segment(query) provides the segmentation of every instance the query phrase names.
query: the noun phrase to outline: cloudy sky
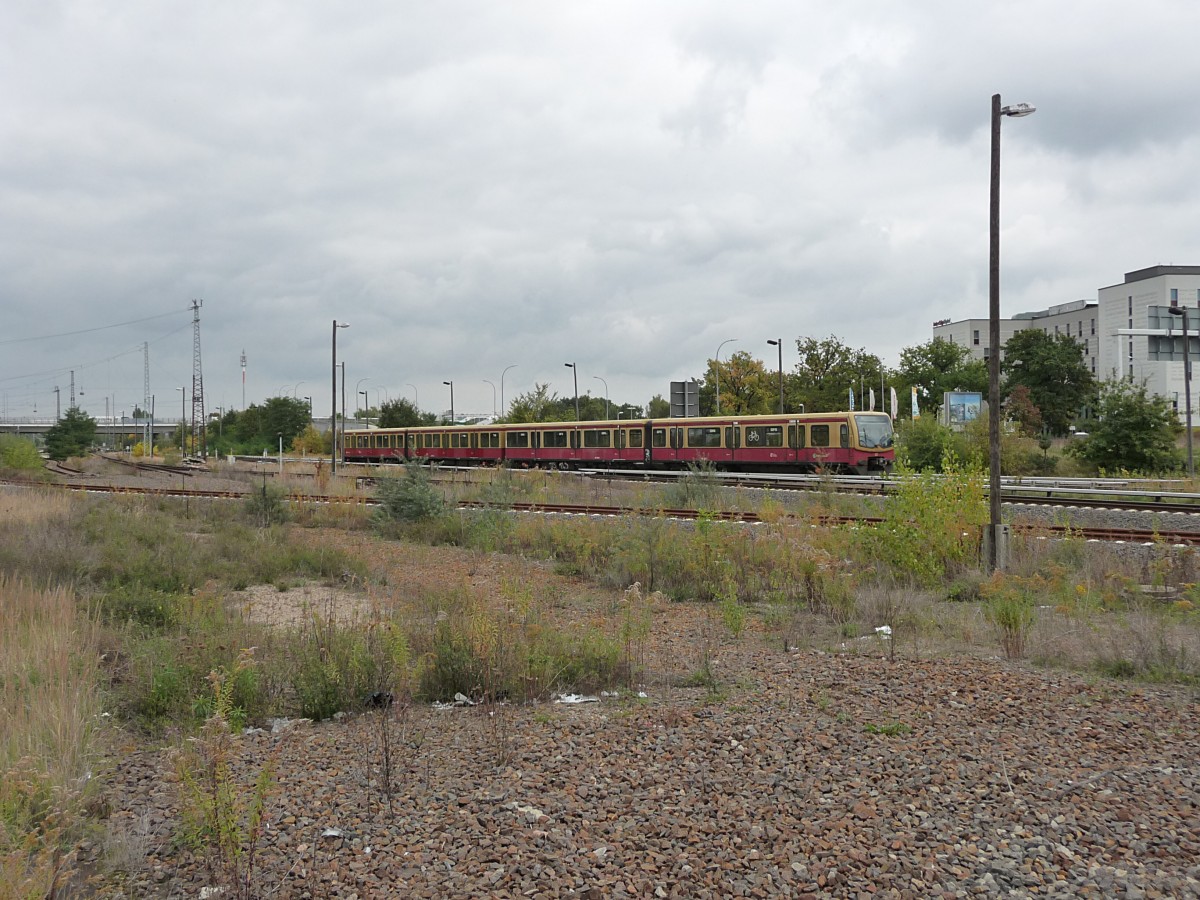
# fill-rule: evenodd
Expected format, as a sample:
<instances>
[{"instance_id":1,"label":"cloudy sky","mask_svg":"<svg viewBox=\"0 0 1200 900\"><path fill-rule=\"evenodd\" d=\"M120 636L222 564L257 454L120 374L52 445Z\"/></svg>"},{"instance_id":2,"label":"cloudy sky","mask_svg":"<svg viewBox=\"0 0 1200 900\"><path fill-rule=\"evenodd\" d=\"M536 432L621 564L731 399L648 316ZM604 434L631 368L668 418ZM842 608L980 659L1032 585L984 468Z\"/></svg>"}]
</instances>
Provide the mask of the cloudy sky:
<instances>
[{"instance_id":1,"label":"cloudy sky","mask_svg":"<svg viewBox=\"0 0 1200 900\"><path fill-rule=\"evenodd\" d=\"M790 369L798 336L835 337L897 365L899 349L929 341L933 319L986 316L990 95L1038 106L1036 116L1004 121L1002 281L1004 315L1091 296L1129 271L1159 263L1200 264L1200 6L1189 0L988 2L945 0L589 2L219 2L10 0L0 5L0 385L6 418L52 412L56 384L66 402L72 368L81 406L94 415L131 410L143 397L143 342L158 410L176 411L192 377L191 299L200 298L206 406L242 406L241 352L247 356L245 402L293 392L329 415L332 320L351 323L337 337L349 387L445 410L453 379L457 411L490 412L503 375L505 400L544 382L563 397L574 391L565 362L577 362L580 392L638 403L703 370L722 342L776 364L766 339L783 336Z\"/></svg>"}]
</instances>

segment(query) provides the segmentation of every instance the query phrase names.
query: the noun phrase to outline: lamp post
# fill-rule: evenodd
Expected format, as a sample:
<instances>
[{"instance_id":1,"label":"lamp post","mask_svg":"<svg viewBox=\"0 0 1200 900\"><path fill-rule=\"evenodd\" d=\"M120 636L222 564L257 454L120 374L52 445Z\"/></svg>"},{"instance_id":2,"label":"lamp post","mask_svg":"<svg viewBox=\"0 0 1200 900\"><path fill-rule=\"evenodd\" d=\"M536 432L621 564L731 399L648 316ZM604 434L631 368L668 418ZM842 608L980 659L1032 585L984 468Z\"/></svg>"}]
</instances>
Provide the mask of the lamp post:
<instances>
[{"instance_id":1,"label":"lamp post","mask_svg":"<svg viewBox=\"0 0 1200 900\"><path fill-rule=\"evenodd\" d=\"M770 339L766 342L770 345L778 347L778 373L779 395L779 413L783 415L784 409L783 380L782 363L782 338L777 339Z\"/></svg>"},{"instance_id":2,"label":"lamp post","mask_svg":"<svg viewBox=\"0 0 1200 900\"><path fill-rule=\"evenodd\" d=\"M419 411L419 395L417 387L411 383L407 383L406 386L412 387L414 391L414 405Z\"/></svg>"},{"instance_id":3,"label":"lamp post","mask_svg":"<svg viewBox=\"0 0 1200 900\"><path fill-rule=\"evenodd\" d=\"M739 339L727 339L719 344L716 353L715 358L714 373L716 393L716 414L720 416L720 400L719 377L719 355L722 347L727 343L731 342L735 342Z\"/></svg>"},{"instance_id":4,"label":"lamp post","mask_svg":"<svg viewBox=\"0 0 1200 900\"><path fill-rule=\"evenodd\" d=\"M185 445L186 437L186 386L178 388L181 392L181 423L180 427L181 433L181 455L186 455L186 449Z\"/></svg>"},{"instance_id":5,"label":"lamp post","mask_svg":"<svg viewBox=\"0 0 1200 900\"><path fill-rule=\"evenodd\" d=\"M298 387L307 382L301 381L294 385L293 390L293 399L297 399Z\"/></svg>"},{"instance_id":6,"label":"lamp post","mask_svg":"<svg viewBox=\"0 0 1200 900\"><path fill-rule=\"evenodd\" d=\"M516 364L511 364L503 369L500 384L500 408L505 411L500 415L505 416L507 415L507 407L505 406L504 383L504 379L507 372L509 369L516 367Z\"/></svg>"},{"instance_id":7,"label":"lamp post","mask_svg":"<svg viewBox=\"0 0 1200 900\"><path fill-rule=\"evenodd\" d=\"M344 448L346 424L346 378L345 361L343 360L339 365L341 372L341 405L342 413L340 427L340 433L339 454L344 465Z\"/></svg>"},{"instance_id":8,"label":"lamp post","mask_svg":"<svg viewBox=\"0 0 1200 900\"><path fill-rule=\"evenodd\" d=\"M357 393L362 396L364 402L364 406L363 408L366 419L367 425L370 426L369 405L368 391L364 390Z\"/></svg>"},{"instance_id":9,"label":"lamp post","mask_svg":"<svg viewBox=\"0 0 1200 900\"><path fill-rule=\"evenodd\" d=\"M610 418L610 413L609 390L606 380L600 376L593 376L594 379L601 380L605 387L606 397L605 418L606 420Z\"/></svg>"},{"instance_id":10,"label":"lamp post","mask_svg":"<svg viewBox=\"0 0 1200 900\"><path fill-rule=\"evenodd\" d=\"M332 412L330 425L331 437L331 473L336 473L337 453L337 369L338 365L337 361L336 340L338 329L350 327L348 323L339 323L335 318L332 322L332 360L331 373L332 385L331 389L332 403Z\"/></svg>"},{"instance_id":11,"label":"lamp post","mask_svg":"<svg viewBox=\"0 0 1200 900\"><path fill-rule=\"evenodd\" d=\"M1184 372L1185 382L1186 428L1187 470L1189 479L1194 478L1193 451L1192 415L1190 387L1191 378L1190 351L1187 308L1171 307L1169 310L1170 314L1182 317L1182 327L1184 342Z\"/></svg>"},{"instance_id":12,"label":"lamp post","mask_svg":"<svg viewBox=\"0 0 1200 900\"><path fill-rule=\"evenodd\" d=\"M302 399L305 401L308 408L308 413L311 420L312 414L312 400L311 396L306 396Z\"/></svg>"},{"instance_id":13,"label":"lamp post","mask_svg":"<svg viewBox=\"0 0 1200 900\"><path fill-rule=\"evenodd\" d=\"M492 387L493 391L493 419L495 419L497 414L496 409L496 384L487 379L483 379L483 382L488 384Z\"/></svg>"},{"instance_id":14,"label":"lamp post","mask_svg":"<svg viewBox=\"0 0 1200 900\"><path fill-rule=\"evenodd\" d=\"M577 379L577 369L575 363L563 363L567 367L572 368L573 372L576 419L577 423L580 420L579 401Z\"/></svg>"},{"instance_id":15,"label":"lamp post","mask_svg":"<svg viewBox=\"0 0 1200 900\"><path fill-rule=\"evenodd\" d=\"M359 389L362 383L371 380L368 376L360 379L356 382L355 394L357 403L357 396L361 394L365 396L368 393ZM364 409L369 408L369 398L364 405Z\"/></svg>"},{"instance_id":16,"label":"lamp post","mask_svg":"<svg viewBox=\"0 0 1200 900\"><path fill-rule=\"evenodd\" d=\"M999 269L1000 137L1002 116L1021 117L1034 113L1035 107L1022 103L1002 108L1000 95L992 95L991 119L990 196L989 232L990 236L989 285L989 537L986 565L987 572L993 572L1000 568L999 542L1001 534L1000 444L1000 318Z\"/></svg>"},{"instance_id":17,"label":"lamp post","mask_svg":"<svg viewBox=\"0 0 1200 900\"><path fill-rule=\"evenodd\" d=\"M454 424L455 420L454 399L454 389L453 380L448 381L444 381L443 384L449 386L450 390L450 424Z\"/></svg>"}]
</instances>

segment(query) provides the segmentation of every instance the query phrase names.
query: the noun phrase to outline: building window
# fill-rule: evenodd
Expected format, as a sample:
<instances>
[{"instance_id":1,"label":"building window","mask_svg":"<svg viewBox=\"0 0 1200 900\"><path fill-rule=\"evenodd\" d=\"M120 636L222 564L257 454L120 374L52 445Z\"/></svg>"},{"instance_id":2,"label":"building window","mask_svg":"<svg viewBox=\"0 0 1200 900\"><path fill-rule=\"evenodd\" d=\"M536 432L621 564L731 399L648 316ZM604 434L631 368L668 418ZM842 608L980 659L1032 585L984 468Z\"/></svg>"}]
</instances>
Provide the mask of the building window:
<instances>
[{"instance_id":1,"label":"building window","mask_svg":"<svg viewBox=\"0 0 1200 900\"><path fill-rule=\"evenodd\" d=\"M980 343L980 331L977 329L973 331L973 338L972 336L973 345L978 346Z\"/></svg>"},{"instance_id":2,"label":"building window","mask_svg":"<svg viewBox=\"0 0 1200 900\"><path fill-rule=\"evenodd\" d=\"M1093 337L1095 334L1095 318L1090 319L1090 333Z\"/></svg>"},{"instance_id":3,"label":"building window","mask_svg":"<svg viewBox=\"0 0 1200 900\"><path fill-rule=\"evenodd\" d=\"M1170 288L1170 295L1171 305L1175 307L1178 303L1178 288Z\"/></svg>"}]
</instances>

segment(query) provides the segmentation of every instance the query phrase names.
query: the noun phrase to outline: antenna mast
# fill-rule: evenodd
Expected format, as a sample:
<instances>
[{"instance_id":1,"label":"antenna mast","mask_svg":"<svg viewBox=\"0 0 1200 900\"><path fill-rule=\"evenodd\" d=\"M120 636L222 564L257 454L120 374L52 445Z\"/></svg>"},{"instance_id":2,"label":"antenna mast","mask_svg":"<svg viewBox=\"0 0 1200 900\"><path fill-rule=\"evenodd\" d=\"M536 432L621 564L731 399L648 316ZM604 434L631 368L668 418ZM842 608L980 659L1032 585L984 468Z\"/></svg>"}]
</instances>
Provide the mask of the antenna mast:
<instances>
[{"instance_id":1,"label":"antenna mast","mask_svg":"<svg viewBox=\"0 0 1200 900\"><path fill-rule=\"evenodd\" d=\"M207 458L205 436L205 420L201 355L200 324L199 311L203 304L202 300L192 300L194 338L191 425L194 441L198 441L198 445L202 458Z\"/></svg>"},{"instance_id":2,"label":"antenna mast","mask_svg":"<svg viewBox=\"0 0 1200 900\"><path fill-rule=\"evenodd\" d=\"M243 347L240 358L242 377L242 409L245 410L245 395L246 369L247 361L245 352Z\"/></svg>"}]
</instances>

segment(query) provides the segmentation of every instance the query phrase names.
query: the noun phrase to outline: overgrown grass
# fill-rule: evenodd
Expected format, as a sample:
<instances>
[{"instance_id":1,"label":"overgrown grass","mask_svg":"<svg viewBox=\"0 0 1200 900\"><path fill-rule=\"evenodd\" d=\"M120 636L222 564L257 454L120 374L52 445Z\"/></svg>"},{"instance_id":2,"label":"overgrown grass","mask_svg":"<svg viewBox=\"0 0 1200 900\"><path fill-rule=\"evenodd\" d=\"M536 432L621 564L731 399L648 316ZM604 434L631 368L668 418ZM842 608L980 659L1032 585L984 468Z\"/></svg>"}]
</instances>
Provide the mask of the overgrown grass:
<instances>
[{"instance_id":1,"label":"overgrown grass","mask_svg":"<svg viewBox=\"0 0 1200 900\"><path fill-rule=\"evenodd\" d=\"M0 830L0 897L53 896L69 864L68 841L77 831L82 816L81 805L96 758L95 738L101 702L96 664L96 625L65 588L39 589L0 573Z\"/></svg>"}]
</instances>

